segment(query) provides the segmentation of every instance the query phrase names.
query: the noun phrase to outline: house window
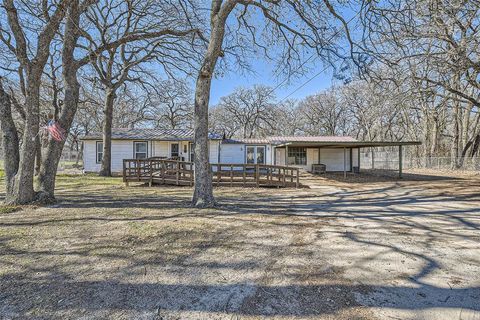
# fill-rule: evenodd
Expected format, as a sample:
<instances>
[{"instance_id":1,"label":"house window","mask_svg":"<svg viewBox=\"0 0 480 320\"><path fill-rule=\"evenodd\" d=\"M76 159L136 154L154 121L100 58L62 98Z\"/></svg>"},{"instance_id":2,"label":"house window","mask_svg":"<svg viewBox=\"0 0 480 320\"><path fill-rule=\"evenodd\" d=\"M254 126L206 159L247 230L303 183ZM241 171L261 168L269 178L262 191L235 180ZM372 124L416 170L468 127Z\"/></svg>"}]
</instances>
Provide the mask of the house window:
<instances>
[{"instance_id":1,"label":"house window","mask_svg":"<svg viewBox=\"0 0 480 320\"><path fill-rule=\"evenodd\" d=\"M292 147L288 148L288 164L299 165L306 165L307 163L306 148L296 147Z\"/></svg>"},{"instance_id":2,"label":"house window","mask_svg":"<svg viewBox=\"0 0 480 320\"><path fill-rule=\"evenodd\" d=\"M103 158L103 142L101 141L97 141L96 144L96 163L101 163Z\"/></svg>"},{"instance_id":3,"label":"house window","mask_svg":"<svg viewBox=\"0 0 480 320\"><path fill-rule=\"evenodd\" d=\"M249 164L265 164L265 147L263 146L246 146L246 163Z\"/></svg>"},{"instance_id":4,"label":"house window","mask_svg":"<svg viewBox=\"0 0 480 320\"><path fill-rule=\"evenodd\" d=\"M137 159L145 159L148 157L147 152L148 148L146 140L141 142L134 142L134 158Z\"/></svg>"},{"instance_id":5,"label":"house window","mask_svg":"<svg viewBox=\"0 0 480 320\"><path fill-rule=\"evenodd\" d=\"M179 157L179 144L177 143L172 143L170 149L170 155L172 158L175 157Z\"/></svg>"}]
</instances>

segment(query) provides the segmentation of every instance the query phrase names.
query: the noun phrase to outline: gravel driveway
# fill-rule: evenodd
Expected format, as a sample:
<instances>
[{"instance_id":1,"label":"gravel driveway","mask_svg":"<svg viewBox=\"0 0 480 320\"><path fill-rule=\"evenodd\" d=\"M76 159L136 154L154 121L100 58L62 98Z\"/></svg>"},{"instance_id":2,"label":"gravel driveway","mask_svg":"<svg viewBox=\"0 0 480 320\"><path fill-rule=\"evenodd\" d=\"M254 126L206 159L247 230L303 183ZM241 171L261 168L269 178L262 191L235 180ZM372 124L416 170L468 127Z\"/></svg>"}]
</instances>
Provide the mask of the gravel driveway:
<instances>
[{"instance_id":1,"label":"gravel driveway","mask_svg":"<svg viewBox=\"0 0 480 320\"><path fill-rule=\"evenodd\" d=\"M215 191L221 207L213 210L198 210L187 207L191 189L166 187L124 187L119 179L104 179L88 177L60 177L58 194L62 202L52 207L26 207L17 212L0 214L0 319L304 319L480 319L480 179L477 175L412 181L367 181L347 183L333 179L321 179L310 183L310 188L294 190L221 188Z\"/></svg>"}]
</instances>

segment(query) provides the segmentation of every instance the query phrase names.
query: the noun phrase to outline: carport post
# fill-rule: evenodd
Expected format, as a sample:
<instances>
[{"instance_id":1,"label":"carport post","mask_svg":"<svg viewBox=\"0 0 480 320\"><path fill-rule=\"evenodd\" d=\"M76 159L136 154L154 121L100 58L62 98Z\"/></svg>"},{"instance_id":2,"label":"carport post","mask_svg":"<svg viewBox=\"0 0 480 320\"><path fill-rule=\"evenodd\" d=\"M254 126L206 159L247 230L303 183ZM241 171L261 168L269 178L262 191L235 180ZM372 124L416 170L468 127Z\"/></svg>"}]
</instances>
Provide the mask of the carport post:
<instances>
[{"instance_id":1,"label":"carport post","mask_svg":"<svg viewBox=\"0 0 480 320\"><path fill-rule=\"evenodd\" d=\"M359 146L357 155L358 157L358 164L357 162L358 168L358 173L360 173L360 153L361 149Z\"/></svg>"},{"instance_id":2,"label":"carport post","mask_svg":"<svg viewBox=\"0 0 480 320\"><path fill-rule=\"evenodd\" d=\"M346 178L346 147L344 147L344 178Z\"/></svg>"},{"instance_id":3,"label":"carport post","mask_svg":"<svg viewBox=\"0 0 480 320\"><path fill-rule=\"evenodd\" d=\"M399 145L399 178L402 178L402 169L403 163L402 165L403 158L403 154L402 145Z\"/></svg>"},{"instance_id":4,"label":"carport post","mask_svg":"<svg viewBox=\"0 0 480 320\"><path fill-rule=\"evenodd\" d=\"M285 166L288 166L288 145L285 145Z\"/></svg>"}]
</instances>

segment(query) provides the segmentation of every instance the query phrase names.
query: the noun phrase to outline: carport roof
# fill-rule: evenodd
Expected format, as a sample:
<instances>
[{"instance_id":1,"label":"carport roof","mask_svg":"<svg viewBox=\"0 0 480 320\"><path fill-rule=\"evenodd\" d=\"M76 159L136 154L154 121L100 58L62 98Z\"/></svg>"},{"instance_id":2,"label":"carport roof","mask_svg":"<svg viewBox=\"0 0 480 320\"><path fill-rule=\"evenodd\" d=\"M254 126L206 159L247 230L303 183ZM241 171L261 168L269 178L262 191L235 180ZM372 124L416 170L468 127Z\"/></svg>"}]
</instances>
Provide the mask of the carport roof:
<instances>
[{"instance_id":1,"label":"carport roof","mask_svg":"<svg viewBox=\"0 0 480 320\"><path fill-rule=\"evenodd\" d=\"M351 142L358 141L354 138L349 136L270 136L262 138L250 138L224 139L222 143L233 144L271 144L275 145L287 143L317 143L322 142L326 143L347 142Z\"/></svg>"},{"instance_id":2,"label":"carport roof","mask_svg":"<svg viewBox=\"0 0 480 320\"><path fill-rule=\"evenodd\" d=\"M417 145L421 145L421 141L346 141L328 142L324 141L310 142L289 142L277 144L276 147L283 147L287 146L298 147L318 147L341 148L354 148L377 147L400 146Z\"/></svg>"}]
</instances>

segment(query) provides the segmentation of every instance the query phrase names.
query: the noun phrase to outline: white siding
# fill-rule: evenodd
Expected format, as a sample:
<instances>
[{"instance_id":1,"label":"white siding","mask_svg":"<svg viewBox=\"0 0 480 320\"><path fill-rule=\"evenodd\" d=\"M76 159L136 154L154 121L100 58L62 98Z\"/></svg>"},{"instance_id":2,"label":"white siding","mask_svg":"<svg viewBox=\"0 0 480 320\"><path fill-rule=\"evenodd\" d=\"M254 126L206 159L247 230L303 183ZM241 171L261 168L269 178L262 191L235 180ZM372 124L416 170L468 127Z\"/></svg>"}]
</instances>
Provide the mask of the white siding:
<instances>
[{"instance_id":1,"label":"white siding","mask_svg":"<svg viewBox=\"0 0 480 320\"><path fill-rule=\"evenodd\" d=\"M134 158L133 149L133 145L134 141L130 140L112 140L112 172L117 173L121 173L123 169L123 159L130 159ZM85 172L99 172L101 167L101 163L96 163L96 140L86 140L84 143L84 168ZM178 142L168 141L149 141L148 146L148 156L166 157L170 157L170 145ZM209 151L211 163L218 163L218 153L219 141L210 141ZM189 160L188 155L189 150L188 145L189 141L180 141L179 144L180 157L184 157L185 161ZM185 152L185 145L187 153Z\"/></svg>"},{"instance_id":2,"label":"white siding","mask_svg":"<svg viewBox=\"0 0 480 320\"><path fill-rule=\"evenodd\" d=\"M353 150L352 148L352 166L359 166L358 160L358 156L359 150L358 148L354 148Z\"/></svg>"},{"instance_id":3,"label":"white siding","mask_svg":"<svg viewBox=\"0 0 480 320\"><path fill-rule=\"evenodd\" d=\"M121 140L112 141L112 172L122 173L123 169L123 159L130 159L134 158L133 151L133 141Z\"/></svg>"},{"instance_id":4,"label":"white siding","mask_svg":"<svg viewBox=\"0 0 480 320\"><path fill-rule=\"evenodd\" d=\"M326 171L344 171L344 148L320 148L320 162L326 165ZM346 149L346 168L348 172L350 169L350 153L349 149Z\"/></svg>"},{"instance_id":5,"label":"white siding","mask_svg":"<svg viewBox=\"0 0 480 320\"><path fill-rule=\"evenodd\" d=\"M273 157L273 151L272 153L273 147L270 145L266 145L266 156L265 163L268 164L272 164L273 162L272 155Z\"/></svg>"},{"instance_id":6,"label":"white siding","mask_svg":"<svg viewBox=\"0 0 480 320\"><path fill-rule=\"evenodd\" d=\"M327 171L344 171L344 159L343 148L320 148L320 163L325 164ZM294 166L311 172L311 165L319 163L318 158L318 148L307 148L307 166ZM276 151L276 165L285 165L285 148L277 148ZM347 171L350 171L350 149L346 149L346 167ZM357 149L352 149L352 155L353 165L356 165L357 161Z\"/></svg>"},{"instance_id":7,"label":"white siding","mask_svg":"<svg viewBox=\"0 0 480 320\"><path fill-rule=\"evenodd\" d=\"M117 173L121 173L123 169L123 159L129 159L133 158L133 141L129 140L112 140L112 172ZM101 163L96 163L96 141L90 140L84 142L84 170L87 172L99 172L101 167Z\"/></svg>"},{"instance_id":8,"label":"white siding","mask_svg":"<svg viewBox=\"0 0 480 320\"><path fill-rule=\"evenodd\" d=\"M245 146L242 144L223 144L221 145L220 146L220 162L230 164L228 163L237 164L242 164L245 162L244 149Z\"/></svg>"},{"instance_id":9,"label":"white siding","mask_svg":"<svg viewBox=\"0 0 480 320\"><path fill-rule=\"evenodd\" d=\"M183 158L184 161L189 161L189 141L153 141L152 143L153 145L152 156L159 157L164 157L168 158L171 157L171 145L177 143L179 144L179 157Z\"/></svg>"},{"instance_id":10,"label":"white siding","mask_svg":"<svg viewBox=\"0 0 480 320\"><path fill-rule=\"evenodd\" d=\"M152 151L152 156L157 157L168 157L170 156L169 143L168 141L152 141L152 146L153 144Z\"/></svg>"},{"instance_id":11,"label":"white siding","mask_svg":"<svg viewBox=\"0 0 480 320\"><path fill-rule=\"evenodd\" d=\"M234 144L220 144L220 162L230 164L242 164L246 163L245 154L245 150L246 146L261 146L265 147L265 164L273 164L273 149L271 145L256 145Z\"/></svg>"},{"instance_id":12,"label":"white siding","mask_svg":"<svg viewBox=\"0 0 480 320\"><path fill-rule=\"evenodd\" d=\"M277 148L275 152L276 152L276 161L275 165L285 166L285 148Z\"/></svg>"},{"instance_id":13,"label":"white siding","mask_svg":"<svg viewBox=\"0 0 480 320\"><path fill-rule=\"evenodd\" d=\"M318 158L318 148L307 148L307 166L304 168L308 171L311 171L312 169L312 164L317 164L319 163Z\"/></svg>"},{"instance_id":14,"label":"white siding","mask_svg":"<svg viewBox=\"0 0 480 320\"><path fill-rule=\"evenodd\" d=\"M220 140L211 140L209 146L209 159L210 163L218 163L219 155Z\"/></svg>"},{"instance_id":15,"label":"white siding","mask_svg":"<svg viewBox=\"0 0 480 320\"><path fill-rule=\"evenodd\" d=\"M221 144L219 140L211 140L209 146L209 155L211 163L217 163L220 151L220 163L228 163L241 164L245 163L245 144ZM134 157L133 152L133 141L129 140L112 140L112 172L121 173L123 166L123 159L130 159ZM344 161L343 148L320 148L320 163L327 165L327 171L343 171L344 167L343 163ZM92 140L84 141L84 168L86 172L99 172L101 165L96 160L96 141ZM178 143L171 141L151 141L148 145L148 152L149 156L170 157L170 147L171 143ZM312 163L318 163L318 148L307 148L307 165L300 167L310 171ZM180 156L189 161L189 154L188 141L179 141L179 145ZM276 151L276 165L285 165L285 148L278 148ZM265 145L266 164L273 164L273 149L271 145ZM352 160L353 166L358 166L358 149L352 149ZM350 150L347 148L346 161L346 168L350 171Z\"/></svg>"},{"instance_id":16,"label":"white siding","mask_svg":"<svg viewBox=\"0 0 480 320\"><path fill-rule=\"evenodd\" d=\"M83 159L84 169L87 172L98 172L100 169L100 164L96 164L96 141L90 140L85 140L84 143Z\"/></svg>"}]
</instances>

